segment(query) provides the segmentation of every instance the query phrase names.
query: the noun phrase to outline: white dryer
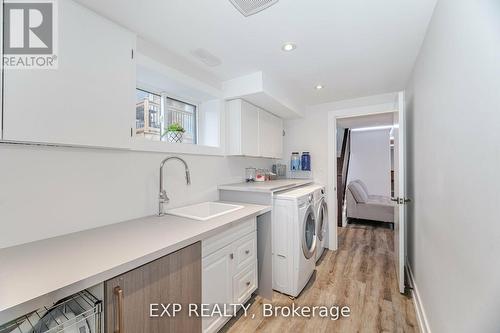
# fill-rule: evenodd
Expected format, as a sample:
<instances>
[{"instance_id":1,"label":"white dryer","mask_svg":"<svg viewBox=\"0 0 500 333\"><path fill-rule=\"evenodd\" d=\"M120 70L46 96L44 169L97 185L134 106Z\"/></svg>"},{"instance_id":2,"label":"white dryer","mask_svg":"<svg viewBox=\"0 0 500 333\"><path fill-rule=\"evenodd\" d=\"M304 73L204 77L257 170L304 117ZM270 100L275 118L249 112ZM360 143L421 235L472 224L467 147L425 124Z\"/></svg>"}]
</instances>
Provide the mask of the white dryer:
<instances>
[{"instance_id":1,"label":"white dryer","mask_svg":"<svg viewBox=\"0 0 500 333\"><path fill-rule=\"evenodd\" d=\"M273 289L294 297L298 296L307 283L314 272L316 259L316 228L314 200L312 187L303 187L297 189L277 194L273 198Z\"/></svg>"},{"instance_id":2,"label":"white dryer","mask_svg":"<svg viewBox=\"0 0 500 333\"><path fill-rule=\"evenodd\" d=\"M314 200L314 204L316 215L316 226L317 224L316 233L317 237L316 250L316 261L319 260L324 251L326 242L328 226L328 208L326 192L324 186L318 184L312 185L314 190L313 194Z\"/></svg>"}]
</instances>

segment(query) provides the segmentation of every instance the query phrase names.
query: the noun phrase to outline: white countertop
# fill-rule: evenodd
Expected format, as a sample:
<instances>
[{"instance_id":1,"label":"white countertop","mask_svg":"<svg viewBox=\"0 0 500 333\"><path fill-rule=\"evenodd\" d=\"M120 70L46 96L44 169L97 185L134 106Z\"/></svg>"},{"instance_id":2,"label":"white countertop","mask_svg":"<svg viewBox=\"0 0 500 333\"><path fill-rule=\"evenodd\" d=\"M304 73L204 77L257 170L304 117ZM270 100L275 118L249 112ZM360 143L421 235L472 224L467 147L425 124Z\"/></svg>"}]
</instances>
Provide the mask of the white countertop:
<instances>
[{"instance_id":1,"label":"white countertop","mask_svg":"<svg viewBox=\"0 0 500 333\"><path fill-rule=\"evenodd\" d=\"M309 184L315 182L311 179L280 179L282 180L277 180L262 182L246 182L233 184L221 185L218 186L218 190L242 191L251 192L267 192L271 193Z\"/></svg>"},{"instance_id":2,"label":"white countertop","mask_svg":"<svg viewBox=\"0 0 500 333\"><path fill-rule=\"evenodd\" d=\"M241 209L206 221L200 221L169 215L161 217L151 216L29 243L2 249L0 251L0 312L62 288L75 292L92 286L173 252L191 244L216 234L245 219L263 214L271 210L270 206L236 203L245 207Z\"/></svg>"}]
</instances>

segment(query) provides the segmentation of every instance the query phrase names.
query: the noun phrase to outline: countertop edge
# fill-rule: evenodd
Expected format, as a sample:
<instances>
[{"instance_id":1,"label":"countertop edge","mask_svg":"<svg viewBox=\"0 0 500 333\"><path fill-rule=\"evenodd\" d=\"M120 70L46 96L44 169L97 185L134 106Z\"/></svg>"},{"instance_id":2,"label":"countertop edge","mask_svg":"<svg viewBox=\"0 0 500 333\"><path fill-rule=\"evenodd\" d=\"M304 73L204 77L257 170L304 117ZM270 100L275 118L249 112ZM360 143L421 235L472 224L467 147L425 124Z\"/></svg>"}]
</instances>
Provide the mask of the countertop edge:
<instances>
[{"instance_id":1,"label":"countertop edge","mask_svg":"<svg viewBox=\"0 0 500 333\"><path fill-rule=\"evenodd\" d=\"M276 185L276 187L264 188L260 188L257 186L261 184L264 185L267 183L266 182L258 183L250 183L253 185L249 185L246 183L241 183L218 185L218 190L230 191L247 192L270 193L281 191L314 183L314 179L290 179L291 184Z\"/></svg>"},{"instance_id":2,"label":"countertop edge","mask_svg":"<svg viewBox=\"0 0 500 333\"><path fill-rule=\"evenodd\" d=\"M247 219L261 215L271 211L271 206L248 204L243 203L246 207L253 206L254 210L252 213L238 217L233 220L223 223L212 228L182 239L175 243L150 253L143 254L135 258L102 271L61 286L57 289L48 290L42 288L39 293L31 295L29 298L25 297L15 301L10 300L0 305L0 317L15 308L36 300L55 292L61 293L61 298L65 297L84 289L89 288L121 274L143 265L179 250L194 243L210 237L226 229ZM132 221L146 219L150 217L148 217L131 220ZM115 223L117 225L131 221ZM108 225L100 228L110 227Z\"/></svg>"}]
</instances>

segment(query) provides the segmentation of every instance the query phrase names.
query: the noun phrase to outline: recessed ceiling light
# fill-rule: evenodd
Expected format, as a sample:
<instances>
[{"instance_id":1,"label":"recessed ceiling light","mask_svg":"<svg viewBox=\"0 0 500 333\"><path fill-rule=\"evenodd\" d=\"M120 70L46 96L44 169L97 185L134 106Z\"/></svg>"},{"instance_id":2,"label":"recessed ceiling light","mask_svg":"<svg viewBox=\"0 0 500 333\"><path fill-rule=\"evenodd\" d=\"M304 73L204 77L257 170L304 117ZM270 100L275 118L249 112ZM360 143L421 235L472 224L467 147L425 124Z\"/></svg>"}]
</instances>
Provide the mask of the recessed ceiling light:
<instances>
[{"instance_id":1,"label":"recessed ceiling light","mask_svg":"<svg viewBox=\"0 0 500 333\"><path fill-rule=\"evenodd\" d=\"M296 44L290 42L283 44L282 49L282 50L287 52L295 50L297 46L296 45Z\"/></svg>"},{"instance_id":2,"label":"recessed ceiling light","mask_svg":"<svg viewBox=\"0 0 500 333\"><path fill-rule=\"evenodd\" d=\"M322 84L317 84L315 87L316 90L320 90L324 88Z\"/></svg>"}]
</instances>

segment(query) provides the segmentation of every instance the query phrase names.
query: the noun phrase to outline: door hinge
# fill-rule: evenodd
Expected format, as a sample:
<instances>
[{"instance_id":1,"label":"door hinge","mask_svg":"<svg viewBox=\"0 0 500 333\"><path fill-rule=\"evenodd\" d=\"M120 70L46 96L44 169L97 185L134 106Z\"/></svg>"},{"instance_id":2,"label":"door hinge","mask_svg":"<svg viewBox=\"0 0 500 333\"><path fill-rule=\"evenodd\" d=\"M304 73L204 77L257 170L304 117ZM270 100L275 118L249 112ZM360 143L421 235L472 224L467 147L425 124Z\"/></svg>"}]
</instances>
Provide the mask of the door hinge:
<instances>
[{"instance_id":1,"label":"door hinge","mask_svg":"<svg viewBox=\"0 0 500 333\"><path fill-rule=\"evenodd\" d=\"M407 204L405 203L411 202L411 199L407 198L403 198L397 197L395 198L391 198L391 201L393 201L400 205Z\"/></svg>"}]
</instances>

